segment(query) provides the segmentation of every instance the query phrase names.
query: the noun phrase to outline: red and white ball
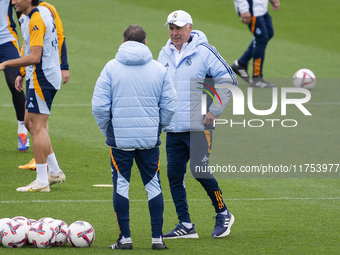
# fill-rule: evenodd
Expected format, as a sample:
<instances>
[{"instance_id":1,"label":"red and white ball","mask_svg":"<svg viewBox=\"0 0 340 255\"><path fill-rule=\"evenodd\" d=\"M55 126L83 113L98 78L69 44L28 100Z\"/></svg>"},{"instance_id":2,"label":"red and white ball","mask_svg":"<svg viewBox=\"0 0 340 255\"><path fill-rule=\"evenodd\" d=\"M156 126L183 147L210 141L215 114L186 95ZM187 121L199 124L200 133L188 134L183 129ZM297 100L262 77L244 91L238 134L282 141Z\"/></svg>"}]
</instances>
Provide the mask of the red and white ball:
<instances>
[{"instance_id":1,"label":"red and white ball","mask_svg":"<svg viewBox=\"0 0 340 255\"><path fill-rule=\"evenodd\" d=\"M316 80L314 73L311 70L307 69L300 69L294 74L293 79L293 83L295 87L305 88L307 89L311 89L315 86Z\"/></svg>"},{"instance_id":2,"label":"red and white ball","mask_svg":"<svg viewBox=\"0 0 340 255\"><path fill-rule=\"evenodd\" d=\"M19 248L23 246L26 242L27 238L27 229L22 223L11 220L4 225L1 236L2 236L2 242L3 246L10 248Z\"/></svg>"},{"instance_id":3,"label":"red and white ball","mask_svg":"<svg viewBox=\"0 0 340 255\"><path fill-rule=\"evenodd\" d=\"M95 237L95 233L94 229L91 224L85 221L76 221L69 226L68 233L68 238L67 236L68 241L72 246L77 247L89 247L93 242Z\"/></svg>"},{"instance_id":4,"label":"red and white ball","mask_svg":"<svg viewBox=\"0 0 340 255\"><path fill-rule=\"evenodd\" d=\"M44 217L40 219L37 221L42 221L46 223L51 223L54 219L50 217Z\"/></svg>"},{"instance_id":5,"label":"red and white ball","mask_svg":"<svg viewBox=\"0 0 340 255\"><path fill-rule=\"evenodd\" d=\"M12 220L9 218L1 218L0 221L0 245L2 242L2 236L3 228L4 228L6 223Z\"/></svg>"},{"instance_id":6,"label":"red and white ball","mask_svg":"<svg viewBox=\"0 0 340 255\"><path fill-rule=\"evenodd\" d=\"M63 246L67 243L68 227L68 226L64 221L60 220L55 220L49 223L49 225L54 229L56 236L54 246Z\"/></svg>"},{"instance_id":7,"label":"red and white ball","mask_svg":"<svg viewBox=\"0 0 340 255\"><path fill-rule=\"evenodd\" d=\"M29 243L30 244L35 247L40 248L48 248L52 246L55 242L56 235L54 230L49 224L42 221L37 221L39 222L34 223L30 228L27 235Z\"/></svg>"},{"instance_id":8,"label":"red and white ball","mask_svg":"<svg viewBox=\"0 0 340 255\"><path fill-rule=\"evenodd\" d=\"M26 232L27 234L31 225L31 221L25 217L21 216L17 216L11 219L16 222L24 224L23 225L23 227L25 227L26 228Z\"/></svg>"}]
</instances>

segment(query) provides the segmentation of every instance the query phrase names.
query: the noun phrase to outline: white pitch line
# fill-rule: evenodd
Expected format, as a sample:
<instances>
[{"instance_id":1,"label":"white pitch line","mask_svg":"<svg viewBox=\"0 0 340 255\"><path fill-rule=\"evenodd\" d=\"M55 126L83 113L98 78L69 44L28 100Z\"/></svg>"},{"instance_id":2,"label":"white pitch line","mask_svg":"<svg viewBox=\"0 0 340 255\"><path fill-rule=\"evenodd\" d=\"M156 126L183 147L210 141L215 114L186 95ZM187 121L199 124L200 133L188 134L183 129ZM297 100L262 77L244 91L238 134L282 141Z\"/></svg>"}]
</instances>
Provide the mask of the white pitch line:
<instances>
[{"instance_id":1,"label":"white pitch line","mask_svg":"<svg viewBox=\"0 0 340 255\"><path fill-rule=\"evenodd\" d=\"M113 187L113 185L111 184L95 184L91 186L95 187Z\"/></svg>"},{"instance_id":2,"label":"white pitch line","mask_svg":"<svg viewBox=\"0 0 340 255\"><path fill-rule=\"evenodd\" d=\"M53 104L53 107L91 107L91 104ZM309 102L306 104L311 105L340 105L340 102ZM269 102L267 103L252 103L255 105L272 105L271 101L269 104ZM2 104L4 105L0 105L0 109L2 107L13 107L13 105L11 104Z\"/></svg>"},{"instance_id":3,"label":"white pitch line","mask_svg":"<svg viewBox=\"0 0 340 255\"><path fill-rule=\"evenodd\" d=\"M0 201L0 204L21 203L74 203L105 203L112 202L112 200L33 200L29 201L25 200L26 201ZM340 197L335 197L313 198L307 198L301 197L297 198L291 197L282 197L280 198L245 198L225 199L222 200L226 201L268 201L289 200L340 200ZM190 202L209 201L211 201L208 199L186 199ZM143 199L137 200L133 199L129 201L132 202L146 202L148 201ZM171 202L174 200L170 199L164 199L165 202Z\"/></svg>"}]
</instances>

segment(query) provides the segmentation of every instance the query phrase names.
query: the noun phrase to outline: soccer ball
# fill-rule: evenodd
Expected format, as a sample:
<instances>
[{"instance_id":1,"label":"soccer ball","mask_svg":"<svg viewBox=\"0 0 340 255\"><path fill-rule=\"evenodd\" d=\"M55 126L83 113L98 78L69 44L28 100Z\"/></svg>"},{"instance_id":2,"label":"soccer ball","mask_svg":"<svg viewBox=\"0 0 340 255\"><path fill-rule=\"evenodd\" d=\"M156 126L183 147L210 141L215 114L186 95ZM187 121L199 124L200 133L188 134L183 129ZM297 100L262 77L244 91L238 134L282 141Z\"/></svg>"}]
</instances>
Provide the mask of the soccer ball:
<instances>
[{"instance_id":1,"label":"soccer ball","mask_svg":"<svg viewBox=\"0 0 340 255\"><path fill-rule=\"evenodd\" d=\"M293 79L293 83L295 87L299 87L308 89L312 89L315 85L316 81L314 73L311 70L307 69L300 69L294 74Z\"/></svg>"},{"instance_id":2,"label":"soccer ball","mask_svg":"<svg viewBox=\"0 0 340 255\"><path fill-rule=\"evenodd\" d=\"M46 223L51 223L54 219L49 217L45 217L40 219L37 221L42 221Z\"/></svg>"},{"instance_id":3,"label":"soccer ball","mask_svg":"<svg viewBox=\"0 0 340 255\"><path fill-rule=\"evenodd\" d=\"M14 221L22 224L24 225L22 226L26 228L26 232L27 234L31 225L31 221L25 217L21 216L17 216L11 219Z\"/></svg>"},{"instance_id":4,"label":"soccer ball","mask_svg":"<svg viewBox=\"0 0 340 255\"><path fill-rule=\"evenodd\" d=\"M64 221L60 220L55 220L48 224L54 229L56 236L55 243L52 245L57 246L64 246L67 242L68 226Z\"/></svg>"},{"instance_id":5,"label":"soccer ball","mask_svg":"<svg viewBox=\"0 0 340 255\"><path fill-rule=\"evenodd\" d=\"M17 216L11 219L17 222L19 222L27 220L27 218L23 216Z\"/></svg>"},{"instance_id":6,"label":"soccer ball","mask_svg":"<svg viewBox=\"0 0 340 255\"><path fill-rule=\"evenodd\" d=\"M37 220L33 219L28 219L28 221L30 224L30 226L37 222Z\"/></svg>"},{"instance_id":7,"label":"soccer ball","mask_svg":"<svg viewBox=\"0 0 340 255\"><path fill-rule=\"evenodd\" d=\"M25 243L27 239L27 228L21 223L12 220L8 222L7 222L3 228L2 233L2 242L3 246L10 248L18 248L22 247Z\"/></svg>"},{"instance_id":8,"label":"soccer ball","mask_svg":"<svg viewBox=\"0 0 340 255\"><path fill-rule=\"evenodd\" d=\"M2 236L3 228L4 228L6 223L12 220L9 218L1 218L0 221L0 245L2 242Z\"/></svg>"},{"instance_id":9,"label":"soccer ball","mask_svg":"<svg viewBox=\"0 0 340 255\"><path fill-rule=\"evenodd\" d=\"M91 224L85 221L76 221L69 226L67 239L70 244L75 247L87 247L91 245L94 240L95 236L95 232L94 229Z\"/></svg>"},{"instance_id":10,"label":"soccer ball","mask_svg":"<svg viewBox=\"0 0 340 255\"><path fill-rule=\"evenodd\" d=\"M42 221L37 221L39 222L34 223L30 228L27 235L29 243L33 246L39 248L48 248L52 246L54 244L56 235L54 230L49 224Z\"/></svg>"}]
</instances>

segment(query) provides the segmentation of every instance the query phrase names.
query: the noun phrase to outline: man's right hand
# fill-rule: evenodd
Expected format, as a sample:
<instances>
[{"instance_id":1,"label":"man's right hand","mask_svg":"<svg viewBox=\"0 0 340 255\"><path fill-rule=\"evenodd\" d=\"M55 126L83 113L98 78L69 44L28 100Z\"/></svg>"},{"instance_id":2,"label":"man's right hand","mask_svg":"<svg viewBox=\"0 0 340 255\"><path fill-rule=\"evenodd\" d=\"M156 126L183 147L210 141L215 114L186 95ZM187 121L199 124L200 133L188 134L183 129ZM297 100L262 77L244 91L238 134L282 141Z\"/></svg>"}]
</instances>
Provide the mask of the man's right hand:
<instances>
[{"instance_id":1,"label":"man's right hand","mask_svg":"<svg viewBox=\"0 0 340 255\"><path fill-rule=\"evenodd\" d=\"M241 14L241 19L242 23L247 24L247 25L250 24L251 20L251 14L249 11Z\"/></svg>"},{"instance_id":2,"label":"man's right hand","mask_svg":"<svg viewBox=\"0 0 340 255\"><path fill-rule=\"evenodd\" d=\"M15 81L15 87L19 92L23 91L24 87L23 85L24 77L23 77L20 75L18 75Z\"/></svg>"}]
</instances>

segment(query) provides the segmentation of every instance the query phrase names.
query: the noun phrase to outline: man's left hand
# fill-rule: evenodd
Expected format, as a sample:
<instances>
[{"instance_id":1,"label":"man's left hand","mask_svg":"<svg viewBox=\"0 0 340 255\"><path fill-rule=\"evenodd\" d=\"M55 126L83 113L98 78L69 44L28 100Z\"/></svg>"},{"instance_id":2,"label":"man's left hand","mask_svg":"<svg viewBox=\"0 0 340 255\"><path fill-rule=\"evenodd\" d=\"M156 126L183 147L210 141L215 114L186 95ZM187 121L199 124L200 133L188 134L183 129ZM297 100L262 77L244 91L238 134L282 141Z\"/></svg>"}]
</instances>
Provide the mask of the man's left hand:
<instances>
[{"instance_id":1,"label":"man's left hand","mask_svg":"<svg viewBox=\"0 0 340 255\"><path fill-rule=\"evenodd\" d=\"M211 125L215 122L213 121L219 117L217 115L216 117L213 113L209 112L208 112L205 117L203 121L203 124L207 125Z\"/></svg>"},{"instance_id":2,"label":"man's left hand","mask_svg":"<svg viewBox=\"0 0 340 255\"><path fill-rule=\"evenodd\" d=\"M63 84L67 83L69 81L70 75L68 70L61 70L63 82Z\"/></svg>"}]
</instances>

